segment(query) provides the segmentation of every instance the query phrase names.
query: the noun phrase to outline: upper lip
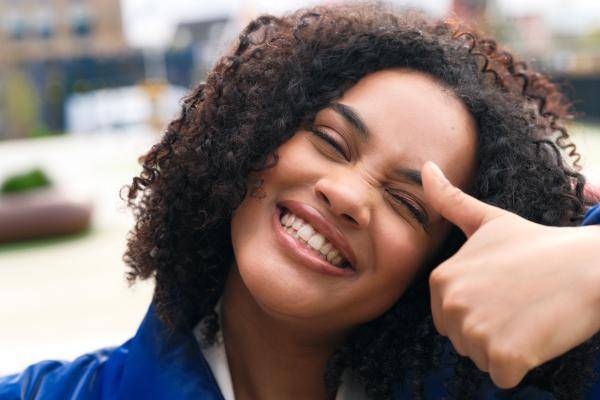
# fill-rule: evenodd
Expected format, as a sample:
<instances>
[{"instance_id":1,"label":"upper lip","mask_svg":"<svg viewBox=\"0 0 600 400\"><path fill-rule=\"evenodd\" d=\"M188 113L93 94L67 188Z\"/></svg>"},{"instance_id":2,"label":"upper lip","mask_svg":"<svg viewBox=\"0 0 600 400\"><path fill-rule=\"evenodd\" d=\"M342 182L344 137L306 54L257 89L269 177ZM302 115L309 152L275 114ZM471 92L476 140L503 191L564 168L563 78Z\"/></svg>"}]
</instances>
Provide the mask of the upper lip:
<instances>
[{"instance_id":1,"label":"upper lip","mask_svg":"<svg viewBox=\"0 0 600 400\"><path fill-rule=\"evenodd\" d=\"M286 200L277 204L281 207L288 209L290 212L306 221L312 226L330 242L333 246L341 252L343 257L350 263L353 268L356 268L356 258L352 249L342 232L333 224L326 219L320 211L310 205L300 202L292 200Z\"/></svg>"}]
</instances>

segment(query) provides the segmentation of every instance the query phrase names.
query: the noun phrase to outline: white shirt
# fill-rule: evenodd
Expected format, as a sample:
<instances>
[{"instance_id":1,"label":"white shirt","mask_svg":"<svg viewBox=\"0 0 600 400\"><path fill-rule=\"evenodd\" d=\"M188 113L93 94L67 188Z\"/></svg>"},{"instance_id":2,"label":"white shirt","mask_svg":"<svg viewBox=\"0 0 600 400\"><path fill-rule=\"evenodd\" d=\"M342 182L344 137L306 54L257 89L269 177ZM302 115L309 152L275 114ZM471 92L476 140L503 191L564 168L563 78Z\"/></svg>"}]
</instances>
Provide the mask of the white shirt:
<instances>
[{"instance_id":1,"label":"white shirt","mask_svg":"<svg viewBox=\"0 0 600 400\"><path fill-rule=\"evenodd\" d=\"M206 360L209 365L214 377L225 400L235 400L232 382L223 339L222 333L219 329L217 333L214 344L210 347L201 349ZM335 400L366 400L368 399L361 385L352 376L348 369L342 374L342 382L336 394ZM202 322L199 322L194 329L194 335L199 344L201 339ZM220 318L220 300L215 308Z\"/></svg>"}]
</instances>

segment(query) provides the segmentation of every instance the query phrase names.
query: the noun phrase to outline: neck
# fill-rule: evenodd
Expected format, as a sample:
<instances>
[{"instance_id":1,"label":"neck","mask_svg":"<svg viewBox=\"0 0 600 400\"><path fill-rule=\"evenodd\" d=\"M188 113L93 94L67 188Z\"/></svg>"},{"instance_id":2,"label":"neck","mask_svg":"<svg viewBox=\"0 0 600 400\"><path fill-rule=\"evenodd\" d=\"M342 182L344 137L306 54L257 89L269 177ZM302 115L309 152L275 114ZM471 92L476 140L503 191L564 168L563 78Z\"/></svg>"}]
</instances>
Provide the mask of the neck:
<instances>
[{"instance_id":1,"label":"neck","mask_svg":"<svg viewBox=\"0 0 600 400\"><path fill-rule=\"evenodd\" d=\"M236 400L253 399L269 400L286 398L303 399L331 399L332 395L327 393L323 379L327 361L344 339L344 335L320 332L313 327L293 324L288 321L274 317L265 312L255 301L243 282L235 265L231 270L225 286L222 303L222 329Z\"/></svg>"}]
</instances>

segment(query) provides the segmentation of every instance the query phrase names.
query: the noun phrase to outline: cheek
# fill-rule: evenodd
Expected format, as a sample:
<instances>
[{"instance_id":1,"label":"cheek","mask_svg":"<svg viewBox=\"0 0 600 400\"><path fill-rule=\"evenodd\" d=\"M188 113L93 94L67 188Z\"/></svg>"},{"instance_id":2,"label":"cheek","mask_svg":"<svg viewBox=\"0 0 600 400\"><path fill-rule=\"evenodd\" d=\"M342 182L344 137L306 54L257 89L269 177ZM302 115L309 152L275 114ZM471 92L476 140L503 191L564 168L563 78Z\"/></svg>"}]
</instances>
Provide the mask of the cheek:
<instances>
[{"instance_id":1,"label":"cheek","mask_svg":"<svg viewBox=\"0 0 600 400\"><path fill-rule=\"evenodd\" d=\"M260 217L272 212L278 198L278 194L285 190L295 189L303 186L302 182L308 182L307 178L312 174L311 169L298 166L311 166L315 164L307 161L306 151L301 148L302 143L298 143L298 134L277 149L278 160L274 167L250 175L248 190L246 197L235 212L232 221L232 238L235 248L237 242L241 246L245 244L250 248L249 244L261 237L254 234L261 225L256 223L264 222ZM265 224L264 228L271 228ZM260 181L260 187L257 186Z\"/></svg>"},{"instance_id":2,"label":"cheek","mask_svg":"<svg viewBox=\"0 0 600 400\"><path fill-rule=\"evenodd\" d=\"M266 311L273 315L300 316L308 317L322 314L326 308L322 305L331 303L332 286L319 275L298 266L281 247L277 245L273 225L273 218L277 203L284 199L308 199L312 194L312 187L323 167L319 160L314 160L315 151L296 135L278 149L279 159L275 166L253 175L249 182L262 181L262 198L253 197L251 182L247 196L235 212L231 221L231 236L237 269L244 285L254 300Z\"/></svg>"},{"instance_id":3,"label":"cheek","mask_svg":"<svg viewBox=\"0 0 600 400\"><path fill-rule=\"evenodd\" d=\"M403 291L410 283L413 277L424 263L426 250L426 243L412 231L412 228L406 228L387 236L386 240L378 241L376 251L377 257L376 261L382 275L394 282L394 286Z\"/></svg>"},{"instance_id":4,"label":"cheek","mask_svg":"<svg viewBox=\"0 0 600 400\"><path fill-rule=\"evenodd\" d=\"M395 303L401 296L425 263L428 246L425 234L416 231L404 221L400 220L393 223L388 223L373 232L373 237L379 238L373 242L371 283L367 292L371 298L368 313L372 319L380 315ZM399 216L386 216L387 220L400 218ZM376 292L378 296L371 296Z\"/></svg>"},{"instance_id":5,"label":"cheek","mask_svg":"<svg viewBox=\"0 0 600 400\"><path fill-rule=\"evenodd\" d=\"M303 134L297 134L277 149L278 159L275 167L264 170L261 174L266 186L271 187L271 190L277 191L283 189L298 189L316 181L318 177L327 166L323 157L319 156L313 145L305 138Z\"/></svg>"}]
</instances>

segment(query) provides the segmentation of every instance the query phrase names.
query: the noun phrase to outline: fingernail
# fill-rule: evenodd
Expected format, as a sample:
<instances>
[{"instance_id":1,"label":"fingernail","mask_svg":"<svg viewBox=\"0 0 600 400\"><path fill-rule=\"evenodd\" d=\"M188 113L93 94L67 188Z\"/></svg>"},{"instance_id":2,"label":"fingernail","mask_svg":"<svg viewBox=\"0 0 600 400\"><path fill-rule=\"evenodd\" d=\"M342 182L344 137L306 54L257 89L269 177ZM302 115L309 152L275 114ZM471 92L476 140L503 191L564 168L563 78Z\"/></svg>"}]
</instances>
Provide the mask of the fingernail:
<instances>
[{"instance_id":1,"label":"fingernail","mask_svg":"<svg viewBox=\"0 0 600 400\"><path fill-rule=\"evenodd\" d=\"M428 165L429 163L432 171L433 171L434 175L440 183L444 183L444 184L449 182L442 171L441 170L434 162L430 161L428 161Z\"/></svg>"}]
</instances>

